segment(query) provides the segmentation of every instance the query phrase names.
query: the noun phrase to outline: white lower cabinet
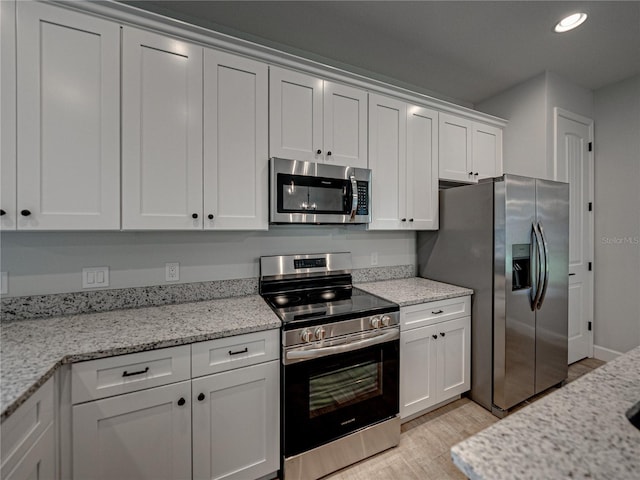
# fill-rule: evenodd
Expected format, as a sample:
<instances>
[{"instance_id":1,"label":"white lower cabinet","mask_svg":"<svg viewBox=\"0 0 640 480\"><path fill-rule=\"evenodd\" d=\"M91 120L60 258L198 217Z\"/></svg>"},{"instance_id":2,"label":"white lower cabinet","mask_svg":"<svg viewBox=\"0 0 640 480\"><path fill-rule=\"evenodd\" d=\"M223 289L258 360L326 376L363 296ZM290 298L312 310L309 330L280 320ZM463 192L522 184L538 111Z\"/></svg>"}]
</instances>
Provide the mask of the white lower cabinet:
<instances>
[{"instance_id":1,"label":"white lower cabinet","mask_svg":"<svg viewBox=\"0 0 640 480\"><path fill-rule=\"evenodd\" d=\"M55 457L56 451L54 419L54 381L52 377L18 409L0 425L1 449L1 459L0 478L7 480L49 480L57 478Z\"/></svg>"},{"instance_id":2,"label":"white lower cabinet","mask_svg":"<svg viewBox=\"0 0 640 480\"><path fill-rule=\"evenodd\" d=\"M414 416L448 400L453 399L470 389L470 297L462 297L401 308L400 389L400 414L402 419Z\"/></svg>"},{"instance_id":3,"label":"white lower cabinet","mask_svg":"<svg viewBox=\"0 0 640 480\"><path fill-rule=\"evenodd\" d=\"M277 471L279 467L279 405L278 401L279 371L279 361L274 361L199 378L193 380L193 479L256 479Z\"/></svg>"},{"instance_id":4,"label":"white lower cabinet","mask_svg":"<svg viewBox=\"0 0 640 480\"><path fill-rule=\"evenodd\" d=\"M108 398L73 406L73 474L75 479L120 480L130 479L169 480L191 478L191 395L190 380Z\"/></svg>"},{"instance_id":5,"label":"white lower cabinet","mask_svg":"<svg viewBox=\"0 0 640 480\"><path fill-rule=\"evenodd\" d=\"M279 330L270 330L164 349L78 363L72 366L73 418L73 476L76 480L147 479L258 479L277 472L279 465ZM185 378L185 361L189 367Z\"/></svg>"}]
</instances>

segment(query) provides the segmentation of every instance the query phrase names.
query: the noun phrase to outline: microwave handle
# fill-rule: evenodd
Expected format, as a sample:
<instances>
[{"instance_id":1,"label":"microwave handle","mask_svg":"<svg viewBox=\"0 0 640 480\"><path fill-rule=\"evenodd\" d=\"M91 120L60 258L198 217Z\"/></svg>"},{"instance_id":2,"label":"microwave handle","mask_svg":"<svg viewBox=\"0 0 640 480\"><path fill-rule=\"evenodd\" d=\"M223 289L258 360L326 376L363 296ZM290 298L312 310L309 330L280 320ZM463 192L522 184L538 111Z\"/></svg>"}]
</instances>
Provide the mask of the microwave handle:
<instances>
[{"instance_id":1,"label":"microwave handle","mask_svg":"<svg viewBox=\"0 0 640 480\"><path fill-rule=\"evenodd\" d=\"M352 203L351 201L352 208L350 214L350 219L354 221L358 205L358 197L357 182L354 175L351 175L350 178L351 183L351 187Z\"/></svg>"}]
</instances>

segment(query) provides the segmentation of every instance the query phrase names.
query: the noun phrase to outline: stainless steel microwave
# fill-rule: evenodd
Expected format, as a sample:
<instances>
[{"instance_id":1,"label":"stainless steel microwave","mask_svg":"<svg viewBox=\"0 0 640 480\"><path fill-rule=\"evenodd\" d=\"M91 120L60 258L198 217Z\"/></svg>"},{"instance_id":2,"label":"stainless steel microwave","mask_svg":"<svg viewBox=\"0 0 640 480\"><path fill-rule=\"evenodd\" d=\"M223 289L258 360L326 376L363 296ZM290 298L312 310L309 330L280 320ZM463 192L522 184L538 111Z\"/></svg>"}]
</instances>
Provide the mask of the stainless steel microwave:
<instances>
[{"instance_id":1,"label":"stainless steel microwave","mask_svg":"<svg viewBox=\"0 0 640 480\"><path fill-rule=\"evenodd\" d=\"M306 224L365 224L371 222L371 170L366 169L284 159L274 157L270 159L270 223L279 224L301 223Z\"/></svg>"}]
</instances>

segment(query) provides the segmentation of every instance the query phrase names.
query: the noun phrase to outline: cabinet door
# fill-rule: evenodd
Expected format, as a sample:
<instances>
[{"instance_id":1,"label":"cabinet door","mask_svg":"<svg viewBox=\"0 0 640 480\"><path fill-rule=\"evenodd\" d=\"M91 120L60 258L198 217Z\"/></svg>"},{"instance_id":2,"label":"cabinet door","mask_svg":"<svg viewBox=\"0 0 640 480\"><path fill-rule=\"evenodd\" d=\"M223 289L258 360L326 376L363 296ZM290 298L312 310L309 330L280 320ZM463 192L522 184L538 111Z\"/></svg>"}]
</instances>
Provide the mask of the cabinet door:
<instances>
[{"instance_id":1,"label":"cabinet door","mask_svg":"<svg viewBox=\"0 0 640 480\"><path fill-rule=\"evenodd\" d=\"M280 466L279 451L279 360L221 373L193 380L193 477L199 479L238 479L259 478L276 472Z\"/></svg>"},{"instance_id":2,"label":"cabinet door","mask_svg":"<svg viewBox=\"0 0 640 480\"><path fill-rule=\"evenodd\" d=\"M0 229L5 230L16 230L16 164L17 160L16 153L16 61L15 50L16 46L15 31L15 17L16 3L12 1L1 1L0 7L0 126Z\"/></svg>"},{"instance_id":3,"label":"cabinet door","mask_svg":"<svg viewBox=\"0 0 640 480\"><path fill-rule=\"evenodd\" d=\"M407 162L406 175L407 227L416 230L438 229L438 112L421 107L410 106L408 110L407 127Z\"/></svg>"},{"instance_id":4,"label":"cabinet door","mask_svg":"<svg viewBox=\"0 0 640 480\"><path fill-rule=\"evenodd\" d=\"M324 82L323 99L324 106L323 113L324 122L323 135L323 151L325 163L362 168L367 168L367 92L356 88L326 81Z\"/></svg>"},{"instance_id":5,"label":"cabinet door","mask_svg":"<svg viewBox=\"0 0 640 480\"><path fill-rule=\"evenodd\" d=\"M438 355L437 388L440 402L470 390L470 316L462 318L448 321L435 325L438 337Z\"/></svg>"},{"instance_id":6,"label":"cabinet door","mask_svg":"<svg viewBox=\"0 0 640 480\"><path fill-rule=\"evenodd\" d=\"M28 451L9 472L1 474L4 480L49 480L57 478L55 466L55 445L54 428L53 423L50 423L43 433L31 447Z\"/></svg>"},{"instance_id":7,"label":"cabinet door","mask_svg":"<svg viewBox=\"0 0 640 480\"><path fill-rule=\"evenodd\" d=\"M311 76L274 67L270 67L270 156L305 161L319 162L323 159L322 133L323 81Z\"/></svg>"},{"instance_id":8,"label":"cabinet door","mask_svg":"<svg viewBox=\"0 0 640 480\"><path fill-rule=\"evenodd\" d=\"M400 418L405 418L436 404L439 400L436 389L437 335L437 326L428 326L401 332L400 365Z\"/></svg>"},{"instance_id":9,"label":"cabinet door","mask_svg":"<svg viewBox=\"0 0 640 480\"><path fill-rule=\"evenodd\" d=\"M18 165L17 189L18 229L118 229L120 225L119 181L120 111L120 65L119 24L37 2L17 2L17 135Z\"/></svg>"},{"instance_id":10,"label":"cabinet door","mask_svg":"<svg viewBox=\"0 0 640 480\"><path fill-rule=\"evenodd\" d=\"M369 97L369 167L372 171L372 221L369 225L369 229L399 229L403 225L402 218L406 219L405 180L406 176L406 134L407 108L405 103L397 100L372 94Z\"/></svg>"},{"instance_id":11,"label":"cabinet door","mask_svg":"<svg viewBox=\"0 0 640 480\"><path fill-rule=\"evenodd\" d=\"M122 124L123 128L122 161L122 213L123 229L202 229L202 48L182 41L136 29L124 27L123 34Z\"/></svg>"},{"instance_id":12,"label":"cabinet door","mask_svg":"<svg viewBox=\"0 0 640 480\"><path fill-rule=\"evenodd\" d=\"M268 230L268 72L266 64L222 52L206 49L204 56L204 199L205 229Z\"/></svg>"},{"instance_id":13,"label":"cabinet door","mask_svg":"<svg viewBox=\"0 0 640 480\"><path fill-rule=\"evenodd\" d=\"M475 182L474 172L472 168L472 129L473 123L469 120L446 113L439 113L439 178L446 180L468 182Z\"/></svg>"},{"instance_id":14,"label":"cabinet door","mask_svg":"<svg viewBox=\"0 0 640 480\"><path fill-rule=\"evenodd\" d=\"M73 474L75 479L93 479L110 480L114 479L159 480L191 479L191 406L190 381L177 383L73 406Z\"/></svg>"},{"instance_id":15,"label":"cabinet door","mask_svg":"<svg viewBox=\"0 0 640 480\"><path fill-rule=\"evenodd\" d=\"M502 129L497 127L480 124L474 122L473 129L473 169L476 180L483 178L489 178L502 175Z\"/></svg>"}]
</instances>

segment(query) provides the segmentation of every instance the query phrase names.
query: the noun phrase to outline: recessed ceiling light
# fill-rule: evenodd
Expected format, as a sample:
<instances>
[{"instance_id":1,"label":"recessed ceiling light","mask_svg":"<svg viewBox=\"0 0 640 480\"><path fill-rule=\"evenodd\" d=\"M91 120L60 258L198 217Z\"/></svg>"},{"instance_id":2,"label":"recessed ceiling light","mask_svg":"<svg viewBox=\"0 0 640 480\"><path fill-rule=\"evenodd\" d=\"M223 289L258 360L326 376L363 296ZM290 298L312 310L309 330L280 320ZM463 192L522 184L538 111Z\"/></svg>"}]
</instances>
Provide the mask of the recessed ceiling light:
<instances>
[{"instance_id":1,"label":"recessed ceiling light","mask_svg":"<svg viewBox=\"0 0 640 480\"><path fill-rule=\"evenodd\" d=\"M559 22L555 25L554 31L560 33L566 32L575 28L582 24L587 18L587 14L582 12L578 12L570 15L564 18Z\"/></svg>"}]
</instances>

